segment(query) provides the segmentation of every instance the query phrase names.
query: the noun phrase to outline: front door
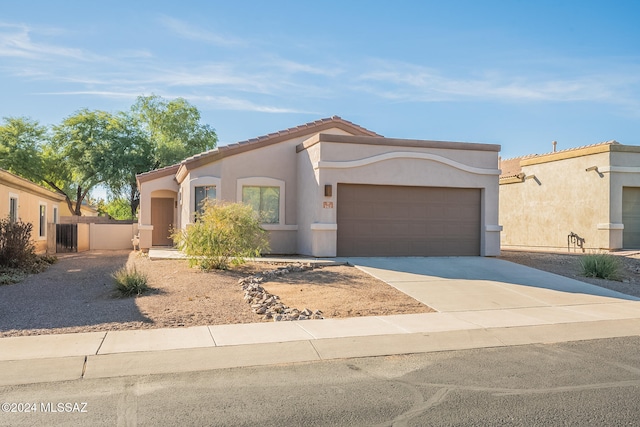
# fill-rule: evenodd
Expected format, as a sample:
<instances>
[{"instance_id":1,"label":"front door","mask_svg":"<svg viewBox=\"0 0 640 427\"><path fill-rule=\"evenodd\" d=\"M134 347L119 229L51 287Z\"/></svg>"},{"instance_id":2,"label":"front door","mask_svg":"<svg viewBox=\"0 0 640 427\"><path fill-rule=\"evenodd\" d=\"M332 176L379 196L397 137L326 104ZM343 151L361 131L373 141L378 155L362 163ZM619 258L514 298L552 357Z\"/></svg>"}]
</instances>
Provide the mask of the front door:
<instances>
[{"instance_id":1,"label":"front door","mask_svg":"<svg viewBox=\"0 0 640 427\"><path fill-rule=\"evenodd\" d=\"M151 224L153 225L152 240L152 246L172 246L173 242L170 237L174 214L174 198L151 198Z\"/></svg>"}]
</instances>

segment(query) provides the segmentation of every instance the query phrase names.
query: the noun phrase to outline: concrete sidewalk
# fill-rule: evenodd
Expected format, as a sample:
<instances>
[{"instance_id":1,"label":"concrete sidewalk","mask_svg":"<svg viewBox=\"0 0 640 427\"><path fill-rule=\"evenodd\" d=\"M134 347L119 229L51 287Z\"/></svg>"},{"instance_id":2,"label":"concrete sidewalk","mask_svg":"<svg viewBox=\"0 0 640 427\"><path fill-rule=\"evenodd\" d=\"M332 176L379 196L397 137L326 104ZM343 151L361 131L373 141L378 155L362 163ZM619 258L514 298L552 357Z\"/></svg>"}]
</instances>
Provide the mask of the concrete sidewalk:
<instances>
[{"instance_id":1,"label":"concrete sidewalk","mask_svg":"<svg viewBox=\"0 0 640 427\"><path fill-rule=\"evenodd\" d=\"M155 329L4 338L0 340L0 385L134 375L141 375L360 357L544 343L640 335L640 303L639 299L584 283L499 260L483 258L420 259L351 259L347 260L440 311L436 313L283 322L208 326L173 329Z\"/></svg>"}]
</instances>

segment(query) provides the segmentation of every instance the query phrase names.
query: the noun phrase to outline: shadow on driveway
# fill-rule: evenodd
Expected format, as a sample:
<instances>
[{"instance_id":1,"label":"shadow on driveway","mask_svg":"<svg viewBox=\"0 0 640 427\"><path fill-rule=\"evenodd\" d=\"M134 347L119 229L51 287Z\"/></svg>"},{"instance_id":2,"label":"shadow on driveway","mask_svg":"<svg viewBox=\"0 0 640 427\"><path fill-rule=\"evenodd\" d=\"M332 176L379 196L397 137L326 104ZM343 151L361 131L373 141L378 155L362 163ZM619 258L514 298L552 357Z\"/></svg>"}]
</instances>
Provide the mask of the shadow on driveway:
<instances>
[{"instance_id":1,"label":"shadow on driveway","mask_svg":"<svg viewBox=\"0 0 640 427\"><path fill-rule=\"evenodd\" d=\"M111 274L126 265L130 251L93 251L81 253L60 255L57 263L49 267L45 272L30 276L20 283L0 287L0 335L4 332L15 330L46 329L96 325L114 322L147 322L151 321L140 313L134 298L118 298L114 292L114 286Z\"/></svg>"}]
</instances>

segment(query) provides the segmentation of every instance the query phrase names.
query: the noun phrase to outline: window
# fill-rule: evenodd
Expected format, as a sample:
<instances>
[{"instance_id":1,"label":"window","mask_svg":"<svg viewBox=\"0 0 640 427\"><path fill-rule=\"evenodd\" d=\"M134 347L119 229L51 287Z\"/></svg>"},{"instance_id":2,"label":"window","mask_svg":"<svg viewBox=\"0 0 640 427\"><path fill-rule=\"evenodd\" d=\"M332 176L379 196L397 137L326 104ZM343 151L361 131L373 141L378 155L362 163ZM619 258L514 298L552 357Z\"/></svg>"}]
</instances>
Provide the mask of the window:
<instances>
[{"instance_id":1,"label":"window","mask_svg":"<svg viewBox=\"0 0 640 427\"><path fill-rule=\"evenodd\" d=\"M279 215L280 209L280 187L242 186L242 199L243 203L249 204L259 216L261 222L267 224L278 224L280 221Z\"/></svg>"},{"instance_id":2,"label":"window","mask_svg":"<svg viewBox=\"0 0 640 427\"><path fill-rule=\"evenodd\" d=\"M39 209L39 237L46 237L46 225L47 227L46 218L46 205L42 204L40 204Z\"/></svg>"},{"instance_id":3,"label":"window","mask_svg":"<svg viewBox=\"0 0 640 427\"><path fill-rule=\"evenodd\" d=\"M53 208L53 223L56 224L58 223L58 208L59 207L55 206Z\"/></svg>"},{"instance_id":4,"label":"window","mask_svg":"<svg viewBox=\"0 0 640 427\"><path fill-rule=\"evenodd\" d=\"M203 211L205 199L216 200L216 186L195 186L195 212L202 213Z\"/></svg>"},{"instance_id":5,"label":"window","mask_svg":"<svg viewBox=\"0 0 640 427\"><path fill-rule=\"evenodd\" d=\"M17 196L10 195L9 204L9 214L10 222L17 222L18 220L18 200Z\"/></svg>"}]
</instances>

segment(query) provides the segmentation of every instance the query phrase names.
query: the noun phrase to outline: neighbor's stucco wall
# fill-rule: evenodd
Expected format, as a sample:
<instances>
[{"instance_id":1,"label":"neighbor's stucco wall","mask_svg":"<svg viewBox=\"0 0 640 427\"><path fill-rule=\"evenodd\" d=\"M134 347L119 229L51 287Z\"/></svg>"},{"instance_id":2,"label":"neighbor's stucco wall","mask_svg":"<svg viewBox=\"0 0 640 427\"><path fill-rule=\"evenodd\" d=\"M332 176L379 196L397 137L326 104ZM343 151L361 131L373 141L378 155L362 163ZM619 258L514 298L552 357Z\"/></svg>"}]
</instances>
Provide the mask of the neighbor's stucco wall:
<instances>
[{"instance_id":1,"label":"neighbor's stucco wall","mask_svg":"<svg viewBox=\"0 0 640 427\"><path fill-rule=\"evenodd\" d=\"M609 164L609 152L605 152L578 157L523 166L522 171L527 178L522 183L504 184L500 185L500 223L503 227L501 242L503 248L519 248L567 250L567 236L572 232L585 239L584 249L609 249L611 244L609 237L609 231L602 225L611 223L610 216L610 175L585 170L593 166L603 167Z\"/></svg>"},{"instance_id":2,"label":"neighbor's stucco wall","mask_svg":"<svg viewBox=\"0 0 640 427\"><path fill-rule=\"evenodd\" d=\"M52 192L50 192L31 183L22 183L22 179L13 176L3 171L0 180L0 218L7 218L9 215L9 201L10 197L18 197L18 216L21 221L31 223L33 226L31 237L37 253L42 253L47 252L48 246L47 238L52 229L45 225L44 230L44 236L40 236L40 205L46 206L46 224L53 223L54 219L54 207L58 208L58 215L60 215L60 207L63 202L61 197ZM55 247L48 249L51 251L55 251Z\"/></svg>"},{"instance_id":3,"label":"neighbor's stucco wall","mask_svg":"<svg viewBox=\"0 0 640 427\"><path fill-rule=\"evenodd\" d=\"M103 224L93 223L89 223L89 242L91 250L113 250L132 249L132 237L138 233L138 224L119 224L107 223Z\"/></svg>"}]
</instances>

